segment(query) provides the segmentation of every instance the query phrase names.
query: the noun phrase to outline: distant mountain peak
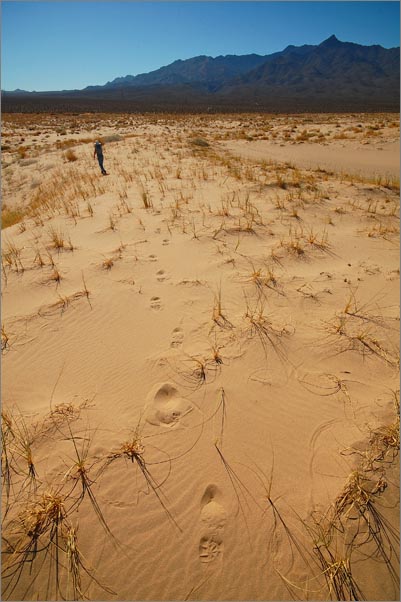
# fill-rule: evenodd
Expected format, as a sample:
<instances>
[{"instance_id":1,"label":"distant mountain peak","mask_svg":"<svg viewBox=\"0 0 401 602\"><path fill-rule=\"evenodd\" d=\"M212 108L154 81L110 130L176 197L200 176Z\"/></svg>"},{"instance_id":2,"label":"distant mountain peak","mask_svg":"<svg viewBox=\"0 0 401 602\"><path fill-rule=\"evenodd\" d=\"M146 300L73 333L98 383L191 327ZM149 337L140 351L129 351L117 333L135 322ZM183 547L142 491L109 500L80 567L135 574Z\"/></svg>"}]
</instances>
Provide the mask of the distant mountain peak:
<instances>
[{"instance_id":1,"label":"distant mountain peak","mask_svg":"<svg viewBox=\"0 0 401 602\"><path fill-rule=\"evenodd\" d=\"M335 46L342 44L334 34L332 35L321 43L320 46L324 47Z\"/></svg>"}]
</instances>

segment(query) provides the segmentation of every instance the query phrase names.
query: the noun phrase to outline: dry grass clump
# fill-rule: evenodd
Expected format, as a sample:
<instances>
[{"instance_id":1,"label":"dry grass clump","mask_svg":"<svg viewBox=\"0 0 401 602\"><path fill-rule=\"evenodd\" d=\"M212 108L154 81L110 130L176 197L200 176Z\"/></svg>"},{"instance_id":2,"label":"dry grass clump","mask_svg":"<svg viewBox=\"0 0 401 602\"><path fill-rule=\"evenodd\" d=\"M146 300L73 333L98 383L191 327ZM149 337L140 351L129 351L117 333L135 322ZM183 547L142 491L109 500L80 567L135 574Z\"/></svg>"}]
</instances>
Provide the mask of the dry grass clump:
<instances>
[{"instance_id":1,"label":"dry grass clump","mask_svg":"<svg viewBox=\"0 0 401 602\"><path fill-rule=\"evenodd\" d=\"M61 149L61 150L70 148L77 145L79 141L76 139L66 139L62 140L56 140L55 144L57 149Z\"/></svg>"},{"instance_id":2,"label":"dry grass clump","mask_svg":"<svg viewBox=\"0 0 401 602\"><path fill-rule=\"evenodd\" d=\"M5 495L5 503L2 504L3 518L7 515L9 508L13 471L12 467L13 457L13 452L10 448L15 437L13 429L12 417L11 417L4 408L1 413L1 468L2 490Z\"/></svg>"},{"instance_id":3,"label":"dry grass clump","mask_svg":"<svg viewBox=\"0 0 401 602\"><path fill-rule=\"evenodd\" d=\"M190 145L199 148L206 148L210 147L210 144L204 138L198 137L194 137L189 140Z\"/></svg>"},{"instance_id":4,"label":"dry grass clump","mask_svg":"<svg viewBox=\"0 0 401 602\"><path fill-rule=\"evenodd\" d=\"M38 315L42 317L52 315L54 312L59 310L62 315L75 301L76 301L86 296L86 298L91 309L92 309L90 298L90 292L84 284L84 289L76 292L70 295L63 296L58 294L58 301L49 305L45 307L41 307L38 312Z\"/></svg>"},{"instance_id":5,"label":"dry grass clump","mask_svg":"<svg viewBox=\"0 0 401 602\"><path fill-rule=\"evenodd\" d=\"M104 260L102 264L102 267L107 270L111 270L114 264L114 259L112 258L108 258Z\"/></svg>"},{"instance_id":6,"label":"dry grass clump","mask_svg":"<svg viewBox=\"0 0 401 602\"><path fill-rule=\"evenodd\" d=\"M383 224L379 222L379 223L368 229L367 230L367 236L370 238L379 238L388 239L391 237L398 236L400 231L399 226L386 224Z\"/></svg>"},{"instance_id":7,"label":"dry grass clump","mask_svg":"<svg viewBox=\"0 0 401 602\"><path fill-rule=\"evenodd\" d=\"M279 326L275 325L271 316L269 316L266 310L266 300L264 296L259 294L258 298L252 304L245 295L246 307L244 318L247 324L245 331L246 336L251 339L257 336L263 348L266 358L270 348L274 350L277 355L283 360L285 359L285 354L282 348L282 337L291 333L290 329L286 326Z\"/></svg>"},{"instance_id":8,"label":"dry grass clump","mask_svg":"<svg viewBox=\"0 0 401 602\"><path fill-rule=\"evenodd\" d=\"M74 247L72 243L70 238L66 239L65 234L61 228L58 229L54 226L50 226L48 229L48 236L49 234L51 248L55 249L59 252L62 250L74 251Z\"/></svg>"},{"instance_id":9,"label":"dry grass clump","mask_svg":"<svg viewBox=\"0 0 401 602\"><path fill-rule=\"evenodd\" d=\"M55 405L42 420L28 425L21 413L10 414L3 410L1 427L2 437L2 480L6 503L2 505L3 524L2 581L4 598L33 599L36 590L43 599L86 599L88 587L93 580L110 595L116 593L98 581L93 569L88 566L79 547L78 538L77 513L84 499L88 499L92 510L107 534L113 539L92 488L98 476L94 472L95 461L89 459L91 434L87 431L82 439L72 428L72 424L78 421L82 410L89 407L88 399L80 404L64 403ZM36 442L50 437L53 445L60 439L71 443L75 456L69 469L61 478L53 478L50 486L45 473L39 480L34 450ZM70 519L73 515L75 524Z\"/></svg>"},{"instance_id":10,"label":"dry grass clump","mask_svg":"<svg viewBox=\"0 0 401 602\"><path fill-rule=\"evenodd\" d=\"M295 140L300 142L304 142L309 140L310 138L314 136L314 133L310 132L305 129L303 129L300 133L296 135Z\"/></svg>"},{"instance_id":11,"label":"dry grass clump","mask_svg":"<svg viewBox=\"0 0 401 602\"><path fill-rule=\"evenodd\" d=\"M1 350L2 352L7 350L8 349L10 345L9 341L9 337L5 329L4 323L3 325L2 323L1 330Z\"/></svg>"},{"instance_id":12,"label":"dry grass clump","mask_svg":"<svg viewBox=\"0 0 401 602\"><path fill-rule=\"evenodd\" d=\"M220 348L216 346L212 348L212 355L187 355L185 359L181 359L177 365L171 367L179 378L182 385L192 391L196 391L204 385L213 382L220 372L223 364L223 360L220 354Z\"/></svg>"},{"instance_id":13,"label":"dry grass clump","mask_svg":"<svg viewBox=\"0 0 401 602\"><path fill-rule=\"evenodd\" d=\"M399 588L399 532L386 516L389 507L387 501L383 500L389 487L396 488L386 477L386 471L392 464L399 451L399 416L399 393L394 394L397 417L394 423L376 430L370 437L365 449L352 451L363 460L350 474L343 488L326 512L322 513L315 512L310 519L301 521L313 546L314 561L309 562L309 556L305 558L303 549L297 548L299 554L308 565L307 572L313 571L311 575L303 584L289 579L276 568L292 596L299 599L300 591L309 596L312 592L314 597L335 600L365 600L367 592L361 582L359 568L363 562L371 560L382 576L386 573L393 585L396 596ZM312 568L315 564L319 570L318 575ZM391 449L391 457L386 453Z\"/></svg>"},{"instance_id":14,"label":"dry grass clump","mask_svg":"<svg viewBox=\"0 0 401 602\"><path fill-rule=\"evenodd\" d=\"M244 275L241 279L242 282L247 283L254 285L259 292L263 294L266 288L278 293L283 294L280 289L281 289L277 276L273 267L269 265L266 265L262 267L256 268L251 261L251 271L249 275Z\"/></svg>"},{"instance_id":15,"label":"dry grass clump","mask_svg":"<svg viewBox=\"0 0 401 602\"><path fill-rule=\"evenodd\" d=\"M279 246L284 249L287 253L296 257L301 258L305 256L306 250L305 245L302 234L298 230L290 231L289 237L280 239Z\"/></svg>"},{"instance_id":16,"label":"dry grass clump","mask_svg":"<svg viewBox=\"0 0 401 602\"><path fill-rule=\"evenodd\" d=\"M156 447L157 456L164 455L163 459L149 460L145 451L144 438L137 427L132 436L108 454L97 457L90 454L93 433L87 427L83 432L78 423L82 409L90 407L86 399L79 407L69 403L56 404L44 419L23 428L21 424L22 416L13 416L4 411L2 417L3 485L6 478L5 471L8 471L9 485L6 489L9 493L7 513L3 505L4 536L3 559L3 594L7 599L19 594L23 600L36 591L43 593L43 599L76 599L87 598L88 587L93 580L108 594L117 595L110 588L100 583L80 550L78 538L78 526L72 519L85 500L111 542L121 551L121 545L115 538L104 515L97 496L97 485L104 472L111 470L116 462L124 460L135 469L133 483L138 483L138 472L148 490L152 493L175 528L181 530L169 507L162 489L163 485L170 475L172 458ZM58 440L67 441L72 449L72 458L67 458L67 471L63 470L61 480L58 475L48 487L46 475L39 481L32 449L37 440L47 437L54 443ZM28 491L25 481L27 477L35 478L36 486ZM151 467L159 465L165 474L161 478L157 477ZM187 451L177 455L181 458ZM149 444L148 457L152 448ZM25 464L30 457L30 465ZM193 445L199 440L200 434Z\"/></svg>"},{"instance_id":17,"label":"dry grass clump","mask_svg":"<svg viewBox=\"0 0 401 602\"><path fill-rule=\"evenodd\" d=\"M23 273L25 269L21 259L21 255L23 249L19 247L12 241L8 240L5 245L2 253L2 257L3 273L6 267L18 273Z\"/></svg>"},{"instance_id":18,"label":"dry grass clump","mask_svg":"<svg viewBox=\"0 0 401 602\"><path fill-rule=\"evenodd\" d=\"M362 305L357 299L354 291L351 291L349 299L348 299L342 312L337 313L331 321L325 324L325 329L329 333L329 337L338 347L338 353L343 353L349 351L355 351L359 353L363 356L374 356L384 361L390 366L397 368L399 365L399 355L395 345L390 342L388 335L389 326L385 318L380 314L373 313L368 304Z\"/></svg>"},{"instance_id":19,"label":"dry grass clump","mask_svg":"<svg viewBox=\"0 0 401 602\"><path fill-rule=\"evenodd\" d=\"M87 204L90 197L96 197L104 193L106 189L106 179L99 180L94 172L83 172L76 168L72 162L68 167L66 166L64 170L55 170L49 178L45 180L37 187L33 196L29 204L26 209L26 214L38 221L39 223L56 216L64 214L74 219L75 223L77 218L81 217L80 202Z\"/></svg>"},{"instance_id":20,"label":"dry grass clump","mask_svg":"<svg viewBox=\"0 0 401 602\"><path fill-rule=\"evenodd\" d=\"M45 281L44 279L44 284L50 284L55 283L57 288L63 278L60 272L57 267L54 267L50 274L49 275Z\"/></svg>"},{"instance_id":21,"label":"dry grass clump","mask_svg":"<svg viewBox=\"0 0 401 602\"><path fill-rule=\"evenodd\" d=\"M119 448L110 452L107 456L101 468L102 473L118 460L129 460L139 471L143 478L147 488L155 495L164 512L173 525L181 532L181 529L168 507L166 498L163 492L162 487L170 474L171 466L170 468L171 460L168 458L159 462L148 463L145 458L145 448L139 430L139 425L133 435L128 441L123 442ZM149 469L149 464L167 464L167 475L159 482Z\"/></svg>"},{"instance_id":22,"label":"dry grass clump","mask_svg":"<svg viewBox=\"0 0 401 602\"><path fill-rule=\"evenodd\" d=\"M21 209L12 209L8 207L6 203L3 203L1 213L1 227L2 229L10 227L22 221L26 215L25 210Z\"/></svg>"},{"instance_id":23,"label":"dry grass clump","mask_svg":"<svg viewBox=\"0 0 401 602\"><path fill-rule=\"evenodd\" d=\"M385 477L371 478L358 470L354 470L350 475L345 486L326 515L308 530L314 543L314 551L321 565L326 582L329 595L338 600L358 600L365 599L360 587L353 576L353 567L363 559L373 558L387 570L392 581L397 587L399 571L399 533L387 520L380 506L380 498L388 486Z\"/></svg>"},{"instance_id":24,"label":"dry grass clump","mask_svg":"<svg viewBox=\"0 0 401 602\"><path fill-rule=\"evenodd\" d=\"M88 567L79 548L77 533L78 529L72 525L68 517L68 499L62 492L50 490L34 497L18 515L8 530L7 548L4 553L6 558L2 568L3 594L7 599L11 598L21 580L25 583L22 599L26 598L31 590L39 586L35 583L43 573L47 573L47 587L54 592L56 599L87 599L82 580L84 575L89 581L94 581L109 594L116 594L112 590L98 581L92 569Z\"/></svg>"},{"instance_id":25,"label":"dry grass clump","mask_svg":"<svg viewBox=\"0 0 401 602\"><path fill-rule=\"evenodd\" d=\"M365 456L365 460L364 469L371 470L381 463L391 464L398 455L400 446L400 390L393 391L393 403L395 415L395 419L392 423L381 426L375 429L370 433L369 444L369 454Z\"/></svg>"},{"instance_id":26,"label":"dry grass clump","mask_svg":"<svg viewBox=\"0 0 401 602\"><path fill-rule=\"evenodd\" d=\"M78 158L74 150L73 149L69 149L63 154L65 161L70 162L74 162L78 160Z\"/></svg>"},{"instance_id":27,"label":"dry grass clump","mask_svg":"<svg viewBox=\"0 0 401 602\"><path fill-rule=\"evenodd\" d=\"M340 344L340 353L347 351L357 351L363 356L373 355L383 360L391 366L397 367L399 363L399 359L396 354L396 351L387 346L385 342L380 338L372 325L360 326L340 315L336 317L328 326L329 334L335 336Z\"/></svg>"},{"instance_id":28,"label":"dry grass clump","mask_svg":"<svg viewBox=\"0 0 401 602\"><path fill-rule=\"evenodd\" d=\"M312 249L331 254L332 253L330 244L328 240L328 235L326 230L319 233L314 232L313 229L305 230L302 226L293 228L292 225L289 229L288 236L280 239L279 247L285 250L289 254L299 258L306 258L308 249Z\"/></svg>"},{"instance_id":29,"label":"dry grass clump","mask_svg":"<svg viewBox=\"0 0 401 602\"><path fill-rule=\"evenodd\" d=\"M145 209L149 209L153 207L152 201L147 190L146 191L144 187L142 187L141 195L141 199L144 207Z\"/></svg>"},{"instance_id":30,"label":"dry grass clump","mask_svg":"<svg viewBox=\"0 0 401 602\"><path fill-rule=\"evenodd\" d=\"M27 503L8 530L6 560L3 564L2 571L3 585L5 581L3 593L7 598L11 597L23 574L30 565L29 578L30 582L24 596L36 580L46 559L50 565L49 576L54 568L56 591L59 595L60 545L62 541L62 526L66 516L63 497L56 492L46 492Z\"/></svg>"},{"instance_id":31,"label":"dry grass clump","mask_svg":"<svg viewBox=\"0 0 401 602\"><path fill-rule=\"evenodd\" d=\"M28 149L30 147L23 145L17 149L17 154L20 159L22 159L26 158Z\"/></svg>"},{"instance_id":32,"label":"dry grass clump","mask_svg":"<svg viewBox=\"0 0 401 602\"><path fill-rule=\"evenodd\" d=\"M212 319L215 324L222 328L229 328L229 329L233 328L233 324L227 318L223 309L222 298L222 289L221 282L214 296L214 303L212 313Z\"/></svg>"},{"instance_id":33,"label":"dry grass clump","mask_svg":"<svg viewBox=\"0 0 401 602\"><path fill-rule=\"evenodd\" d=\"M101 141L103 145L104 144L114 142L122 141L124 138L119 134L110 134L102 137Z\"/></svg>"}]
</instances>

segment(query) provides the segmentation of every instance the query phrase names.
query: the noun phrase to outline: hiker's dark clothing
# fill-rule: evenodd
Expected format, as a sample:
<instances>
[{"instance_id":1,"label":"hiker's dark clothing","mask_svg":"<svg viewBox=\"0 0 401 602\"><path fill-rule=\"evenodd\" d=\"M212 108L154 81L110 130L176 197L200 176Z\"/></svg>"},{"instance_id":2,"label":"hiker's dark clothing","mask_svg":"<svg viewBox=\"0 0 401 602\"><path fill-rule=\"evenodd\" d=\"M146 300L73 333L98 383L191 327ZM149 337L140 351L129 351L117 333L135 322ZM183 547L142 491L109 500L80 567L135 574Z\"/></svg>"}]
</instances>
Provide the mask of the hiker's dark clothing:
<instances>
[{"instance_id":1,"label":"hiker's dark clothing","mask_svg":"<svg viewBox=\"0 0 401 602\"><path fill-rule=\"evenodd\" d=\"M103 174L107 173L106 172L103 166L103 163L104 159L103 154L97 154L97 157L100 168Z\"/></svg>"},{"instance_id":2,"label":"hiker's dark clothing","mask_svg":"<svg viewBox=\"0 0 401 602\"><path fill-rule=\"evenodd\" d=\"M105 175L106 173L106 171L103 166L104 157L103 156L102 145L100 142L96 142L95 145L95 152L97 156L98 161L102 174Z\"/></svg>"}]
</instances>

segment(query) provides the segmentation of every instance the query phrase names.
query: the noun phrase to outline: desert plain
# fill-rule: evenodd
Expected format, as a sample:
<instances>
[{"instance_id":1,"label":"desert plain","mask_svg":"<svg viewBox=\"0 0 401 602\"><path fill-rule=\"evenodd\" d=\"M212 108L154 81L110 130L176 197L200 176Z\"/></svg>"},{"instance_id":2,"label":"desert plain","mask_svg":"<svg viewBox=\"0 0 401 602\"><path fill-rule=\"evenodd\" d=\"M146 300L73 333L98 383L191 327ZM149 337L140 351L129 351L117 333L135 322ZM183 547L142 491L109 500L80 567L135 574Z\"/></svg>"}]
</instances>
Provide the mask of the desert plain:
<instances>
[{"instance_id":1,"label":"desert plain","mask_svg":"<svg viewBox=\"0 0 401 602\"><path fill-rule=\"evenodd\" d=\"M300 115L219 115L3 114L2 137L2 598L14 600L399 600L399 114ZM95 139L103 141L106 176L102 176L92 150Z\"/></svg>"}]
</instances>

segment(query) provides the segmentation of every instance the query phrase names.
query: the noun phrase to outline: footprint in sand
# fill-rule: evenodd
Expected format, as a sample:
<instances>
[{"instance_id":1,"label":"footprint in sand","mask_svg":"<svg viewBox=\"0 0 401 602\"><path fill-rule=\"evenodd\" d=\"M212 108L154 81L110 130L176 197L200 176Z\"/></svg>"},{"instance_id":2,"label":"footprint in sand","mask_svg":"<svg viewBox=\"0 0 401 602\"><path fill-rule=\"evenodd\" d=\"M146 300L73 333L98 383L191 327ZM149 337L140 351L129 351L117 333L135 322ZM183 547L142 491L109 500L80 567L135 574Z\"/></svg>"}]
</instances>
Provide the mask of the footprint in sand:
<instances>
[{"instance_id":1,"label":"footprint in sand","mask_svg":"<svg viewBox=\"0 0 401 602\"><path fill-rule=\"evenodd\" d=\"M156 262L158 259L158 257L156 255L152 254L148 256L148 260L152 262Z\"/></svg>"},{"instance_id":2,"label":"footprint in sand","mask_svg":"<svg viewBox=\"0 0 401 602\"><path fill-rule=\"evenodd\" d=\"M177 423L187 414L192 411L193 407L188 401L181 397L177 389L172 384L166 383L161 385L157 385L150 395L147 406L146 419L150 424L157 426L163 426L170 427Z\"/></svg>"},{"instance_id":3,"label":"footprint in sand","mask_svg":"<svg viewBox=\"0 0 401 602\"><path fill-rule=\"evenodd\" d=\"M150 307L154 310L160 310L161 308L161 301L159 297L155 296L153 296L150 301Z\"/></svg>"},{"instance_id":4,"label":"footprint in sand","mask_svg":"<svg viewBox=\"0 0 401 602\"><path fill-rule=\"evenodd\" d=\"M165 246L169 244L170 244L170 240L168 239L163 239L162 244Z\"/></svg>"},{"instance_id":5,"label":"footprint in sand","mask_svg":"<svg viewBox=\"0 0 401 602\"><path fill-rule=\"evenodd\" d=\"M206 490L202 498L201 503L200 523L202 532L199 545L199 557L201 562L205 563L209 563L218 559L222 559L224 547L223 540L223 534L227 518L226 512L220 502L222 497L220 490L214 485L209 485Z\"/></svg>"},{"instance_id":6,"label":"footprint in sand","mask_svg":"<svg viewBox=\"0 0 401 602\"><path fill-rule=\"evenodd\" d=\"M172 335L172 339L170 345L171 348L177 348L181 346L183 342L184 336L184 334L181 328L177 327L173 330Z\"/></svg>"},{"instance_id":7,"label":"footprint in sand","mask_svg":"<svg viewBox=\"0 0 401 602\"><path fill-rule=\"evenodd\" d=\"M156 275L158 281L161 282L165 281L167 277L165 271L162 269L158 271Z\"/></svg>"},{"instance_id":8,"label":"footprint in sand","mask_svg":"<svg viewBox=\"0 0 401 602\"><path fill-rule=\"evenodd\" d=\"M201 562L206 563L212 562L218 558L222 557L223 549L223 543L220 538L215 536L205 537L201 538L199 546L199 555Z\"/></svg>"}]
</instances>

